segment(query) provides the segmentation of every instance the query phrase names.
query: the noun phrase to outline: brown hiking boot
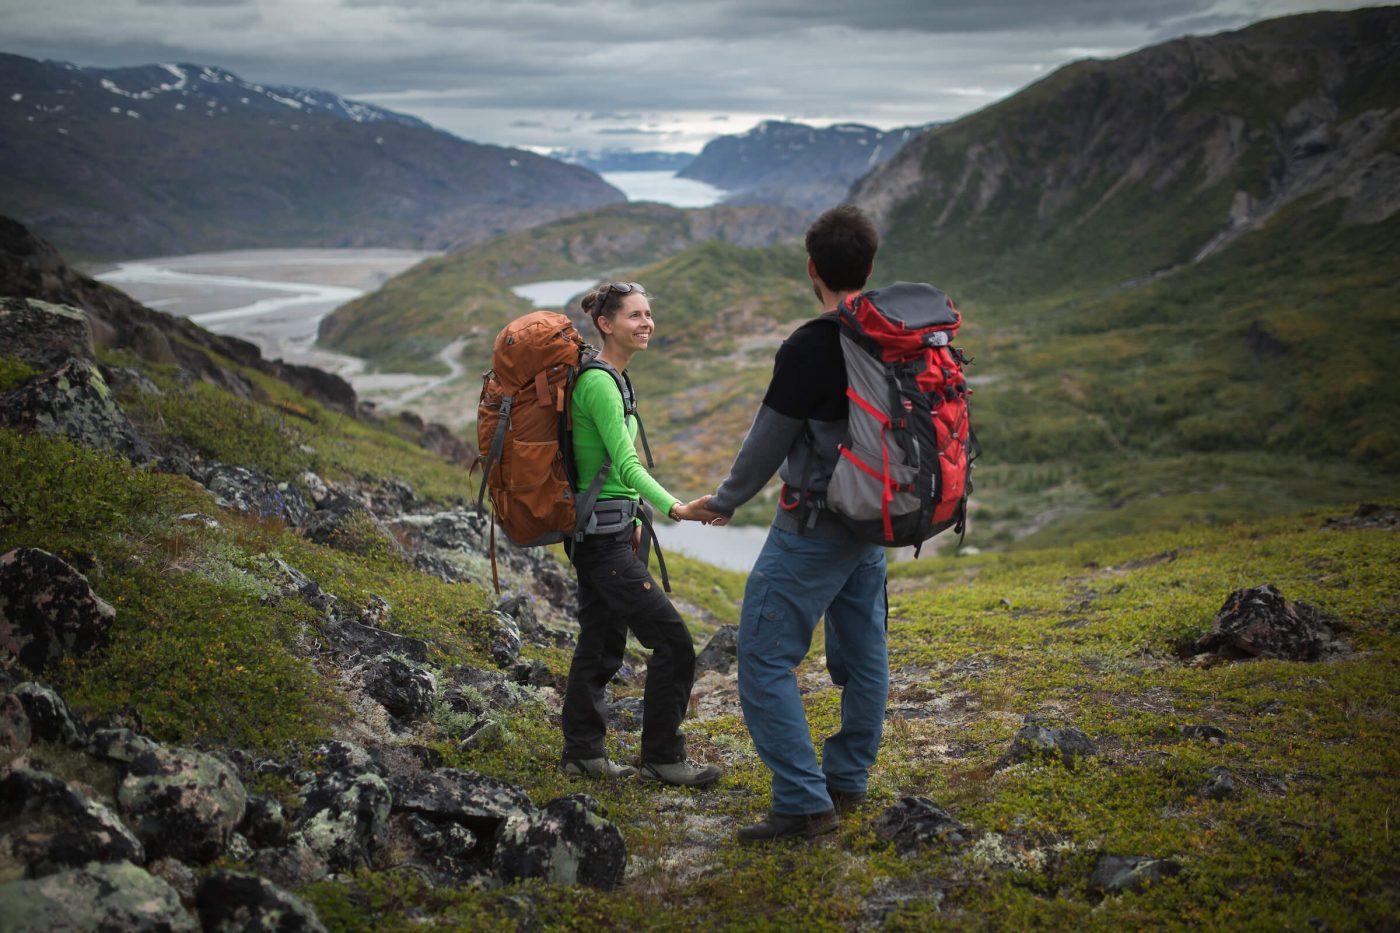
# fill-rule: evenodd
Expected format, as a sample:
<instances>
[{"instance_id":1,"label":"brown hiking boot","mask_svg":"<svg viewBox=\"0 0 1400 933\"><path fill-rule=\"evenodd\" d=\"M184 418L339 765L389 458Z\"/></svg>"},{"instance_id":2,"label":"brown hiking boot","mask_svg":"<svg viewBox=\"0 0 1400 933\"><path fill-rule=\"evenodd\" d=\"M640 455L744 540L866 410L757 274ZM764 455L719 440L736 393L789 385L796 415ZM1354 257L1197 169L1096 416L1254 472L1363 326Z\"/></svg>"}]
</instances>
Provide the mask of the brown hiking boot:
<instances>
[{"instance_id":1,"label":"brown hiking boot","mask_svg":"<svg viewBox=\"0 0 1400 933\"><path fill-rule=\"evenodd\" d=\"M789 815L769 813L761 823L739 829L737 839L743 843L754 843L790 839L811 838L837 829L837 812L833 809L811 814Z\"/></svg>"},{"instance_id":2,"label":"brown hiking boot","mask_svg":"<svg viewBox=\"0 0 1400 933\"><path fill-rule=\"evenodd\" d=\"M832 787L828 785L827 789L836 813L840 817L847 816L860 808L865 802L867 796L865 792L847 791Z\"/></svg>"}]
</instances>

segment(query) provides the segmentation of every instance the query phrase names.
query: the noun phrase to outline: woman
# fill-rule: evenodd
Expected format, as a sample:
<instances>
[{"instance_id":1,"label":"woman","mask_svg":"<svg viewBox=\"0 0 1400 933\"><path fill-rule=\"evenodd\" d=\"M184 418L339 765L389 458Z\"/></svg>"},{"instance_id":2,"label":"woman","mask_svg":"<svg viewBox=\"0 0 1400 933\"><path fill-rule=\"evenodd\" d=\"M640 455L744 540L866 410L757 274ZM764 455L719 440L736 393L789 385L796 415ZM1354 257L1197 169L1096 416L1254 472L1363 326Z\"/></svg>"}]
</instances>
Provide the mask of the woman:
<instances>
[{"instance_id":1,"label":"woman","mask_svg":"<svg viewBox=\"0 0 1400 933\"><path fill-rule=\"evenodd\" d=\"M641 465L634 446L637 427L633 404L624 404L621 376L636 353L646 349L655 330L648 298L637 283L608 283L587 293L582 305L603 340L598 359L613 369L586 369L577 380L571 399L574 454L580 485L587 487L608 456L612 462L594 510L596 532L573 544L570 555L578 574L579 633L563 701L564 750L560 768L567 774L618 779L636 775L637 769L610 762L604 748L607 714L605 687L622 665L628 630L650 651L645 689L640 772L642 780L701 787L721 777L717 766L689 764L679 727L687 708L694 677L695 654L690 635L679 614L638 556L641 529L634 517L641 498L674 519L707 521L717 517L703 508L705 499L683 504L668 493Z\"/></svg>"}]
</instances>

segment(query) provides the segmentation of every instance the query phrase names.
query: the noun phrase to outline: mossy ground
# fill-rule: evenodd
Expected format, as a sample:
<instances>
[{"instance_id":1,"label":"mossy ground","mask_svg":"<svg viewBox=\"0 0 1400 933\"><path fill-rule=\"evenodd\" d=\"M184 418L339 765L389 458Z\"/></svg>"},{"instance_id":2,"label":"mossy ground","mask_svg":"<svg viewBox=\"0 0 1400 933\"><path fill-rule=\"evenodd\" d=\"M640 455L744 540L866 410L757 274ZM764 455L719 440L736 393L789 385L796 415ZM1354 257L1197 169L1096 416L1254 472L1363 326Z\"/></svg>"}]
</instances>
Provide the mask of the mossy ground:
<instances>
[{"instance_id":1,"label":"mossy ground","mask_svg":"<svg viewBox=\"0 0 1400 933\"><path fill-rule=\"evenodd\" d=\"M1400 667L1400 542L1390 530L1325 530L1313 514L1246 525L1221 526L1018 553L930 560L893 569L890 632L893 713L872 779L871 800L837 835L815 844L742 849L731 833L767 806L767 772L754 755L737 708L711 704L705 696L725 689L712 678L697 685L696 715L687 726L693 756L726 762L730 774L711 792L663 791L632 783L614 787L568 781L556 773L558 728L534 706L509 717L510 743L468 754L444 744L450 762L519 781L538 800L583 789L596 795L623 829L634 863L625 887L614 893L518 886L490 892L429 890L406 875L373 874L304 891L334 929L509 925L526 893L542 923L563 928L836 928L883 920L896 929L1084 926L1095 929L1189 925L1301 929L1322 921L1338 929L1385 926L1400 904L1394 873L1400 848L1386 817L1400 786L1395 685ZM1337 616L1354 652L1323 664L1259 661L1196 669L1175 659L1179 642L1204 632L1230 590L1264 582ZM901 858L877 841L870 824L881 809L905 794L926 794L984 836L965 850ZM1072 771L1056 763L992 769L1027 712L1069 719L1095 739L1104 754ZM1102 898L1088 890L1087 880L1099 852L1176 858L1186 871L1145 891ZM825 679L819 643L800 672L814 737L830 734L839 722L839 694ZM1213 766L1227 766L1241 786L1234 799L1211 801L1199 793ZM1181 725L1216 724L1230 735L1222 746L1186 739ZM636 750L633 733L615 737L614 754Z\"/></svg>"}]
</instances>

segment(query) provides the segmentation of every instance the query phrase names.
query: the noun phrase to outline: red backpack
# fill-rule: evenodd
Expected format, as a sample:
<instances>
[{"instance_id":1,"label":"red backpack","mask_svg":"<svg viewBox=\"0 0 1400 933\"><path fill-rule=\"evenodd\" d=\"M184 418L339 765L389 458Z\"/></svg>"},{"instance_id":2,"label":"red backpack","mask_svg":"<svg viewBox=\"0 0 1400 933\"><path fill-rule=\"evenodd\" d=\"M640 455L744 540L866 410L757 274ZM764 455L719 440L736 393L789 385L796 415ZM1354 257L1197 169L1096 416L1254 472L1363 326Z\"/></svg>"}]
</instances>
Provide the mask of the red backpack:
<instances>
[{"instance_id":1,"label":"red backpack","mask_svg":"<svg viewBox=\"0 0 1400 933\"><path fill-rule=\"evenodd\" d=\"M860 539L889 546L916 546L949 527L964 535L973 461L980 452L969 418L968 387L962 371L969 358L951 345L962 319L951 299L932 285L900 282L850 297L838 309L841 343L846 367L850 408L848 442L843 445L826 494L826 507L838 514Z\"/></svg>"}]
</instances>

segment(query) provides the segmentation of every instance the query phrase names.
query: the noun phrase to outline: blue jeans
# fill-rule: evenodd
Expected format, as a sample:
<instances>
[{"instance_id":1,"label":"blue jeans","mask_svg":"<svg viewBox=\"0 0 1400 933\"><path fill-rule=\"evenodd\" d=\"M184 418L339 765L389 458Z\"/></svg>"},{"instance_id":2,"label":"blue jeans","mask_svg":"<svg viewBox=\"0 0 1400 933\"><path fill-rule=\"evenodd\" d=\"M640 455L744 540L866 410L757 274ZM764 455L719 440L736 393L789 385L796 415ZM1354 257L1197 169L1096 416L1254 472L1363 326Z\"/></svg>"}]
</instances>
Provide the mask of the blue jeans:
<instances>
[{"instance_id":1,"label":"blue jeans","mask_svg":"<svg viewBox=\"0 0 1400 933\"><path fill-rule=\"evenodd\" d=\"M747 583L738 635L738 689L745 720L759 757L772 772L772 812L786 815L820 813L833 807L826 787L863 793L881 738L888 687L886 569L883 547L847 539L811 538L772 528ZM842 687L840 731L825 740L822 763L818 764L794 670L808 653L815 624L824 613L828 670L834 683Z\"/></svg>"}]
</instances>

